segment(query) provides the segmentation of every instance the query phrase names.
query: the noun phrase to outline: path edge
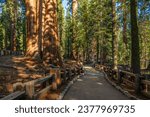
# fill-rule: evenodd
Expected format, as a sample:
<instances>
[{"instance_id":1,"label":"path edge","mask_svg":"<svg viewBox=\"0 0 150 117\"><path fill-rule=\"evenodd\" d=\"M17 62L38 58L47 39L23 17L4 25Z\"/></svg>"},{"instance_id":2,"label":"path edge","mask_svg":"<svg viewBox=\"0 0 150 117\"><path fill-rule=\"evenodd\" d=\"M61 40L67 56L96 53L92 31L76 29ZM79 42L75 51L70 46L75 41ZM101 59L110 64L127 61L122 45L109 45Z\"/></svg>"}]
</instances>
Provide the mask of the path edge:
<instances>
[{"instance_id":1,"label":"path edge","mask_svg":"<svg viewBox=\"0 0 150 117\"><path fill-rule=\"evenodd\" d=\"M104 76L105 79L113 86L122 93L130 99L133 100L140 100L142 99L138 98L135 96L131 94L127 91L124 90L119 86L110 80L105 72L102 72Z\"/></svg>"},{"instance_id":2,"label":"path edge","mask_svg":"<svg viewBox=\"0 0 150 117\"><path fill-rule=\"evenodd\" d=\"M71 80L68 84L60 94L58 98L55 100L62 100L71 87L77 80L78 79L83 76L84 76L84 73L82 73L82 74L77 76Z\"/></svg>"}]
</instances>

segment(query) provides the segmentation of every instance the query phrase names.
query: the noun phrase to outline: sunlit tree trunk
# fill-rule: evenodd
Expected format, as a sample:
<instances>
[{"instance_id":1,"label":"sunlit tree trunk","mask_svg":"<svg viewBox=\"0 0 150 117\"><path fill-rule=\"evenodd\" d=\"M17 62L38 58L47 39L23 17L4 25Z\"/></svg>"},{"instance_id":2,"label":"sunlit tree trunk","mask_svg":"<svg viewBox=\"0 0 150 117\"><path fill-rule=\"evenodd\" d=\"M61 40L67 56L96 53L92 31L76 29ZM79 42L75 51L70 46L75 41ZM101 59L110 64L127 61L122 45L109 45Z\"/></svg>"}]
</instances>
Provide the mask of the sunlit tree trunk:
<instances>
[{"instance_id":1,"label":"sunlit tree trunk","mask_svg":"<svg viewBox=\"0 0 150 117\"><path fill-rule=\"evenodd\" d=\"M113 27L112 34L112 45L113 49L112 47L113 51L112 53L113 57L112 55L113 61L114 69L117 69L118 59L118 46L117 31L117 24L116 9L116 0L112 0L112 19L113 17L112 22L112 29Z\"/></svg>"},{"instance_id":2,"label":"sunlit tree trunk","mask_svg":"<svg viewBox=\"0 0 150 117\"><path fill-rule=\"evenodd\" d=\"M38 49L41 60L43 57L43 51L42 53L43 50L42 49L43 45L42 47L43 43L42 45L43 41L43 22L44 24L43 20L44 22L43 17L43 0L39 0L38 4L37 2L38 6L37 4L38 8L37 10L38 12L37 24L39 24L38 27Z\"/></svg>"},{"instance_id":3,"label":"sunlit tree trunk","mask_svg":"<svg viewBox=\"0 0 150 117\"><path fill-rule=\"evenodd\" d=\"M58 37L58 32L57 15L57 0L45 0L45 9L44 24L45 24L44 29L44 35L43 56L44 63L47 65L49 64L53 64L57 66L61 66L62 64L62 62L60 54L60 39Z\"/></svg>"},{"instance_id":4,"label":"sunlit tree trunk","mask_svg":"<svg viewBox=\"0 0 150 117\"><path fill-rule=\"evenodd\" d=\"M128 63L129 61L127 56L130 56L126 53L130 53L128 51L128 45L127 32L127 19L128 13L127 15L128 11L127 6L128 5L126 0L122 0L122 2L121 0L122 4L123 18L123 29L122 33L123 37L123 48L124 52L122 58L123 56L123 64L130 64Z\"/></svg>"},{"instance_id":5,"label":"sunlit tree trunk","mask_svg":"<svg viewBox=\"0 0 150 117\"><path fill-rule=\"evenodd\" d=\"M31 58L37 59L39 58L38 43L38 31L37 16L39 15L37 15L39 11L37 11L37 1L39 0L28 0L24 1L26 2L26 14L27 22L26 20L27 25L27 29L26 33L27 31L26 44L26 56L33 57Z\"/></svg>"},{"instance_id":6,"label":"sunlit tree trunk","mask_svg":"<svg viewBox=\"0 0 150 117\"><path fill-rule=\"evenodd\" d=\"M140 75L140 60L139 45L139 40L138 31L137 16L137 0L130 0L130 7L131 11L130 9L131 15L131 44L132 42L131 47L132 45L131 52L131 66L134 73L139 73Z\"/></svg>"},{"instance_id":7,"label":"sunlit tree trunk","mask_svg":"<svg viewBox=\"0 0 150 117\"><path fill-rule=\"evenodd\" d=\"M72 59L77 59L77 50L75 42L76 38L76 16L78 5L78 1L76 0L72 0L72 18L73 26L72 39L72 43L71 56Z\"/></svg>"}]
</instances>

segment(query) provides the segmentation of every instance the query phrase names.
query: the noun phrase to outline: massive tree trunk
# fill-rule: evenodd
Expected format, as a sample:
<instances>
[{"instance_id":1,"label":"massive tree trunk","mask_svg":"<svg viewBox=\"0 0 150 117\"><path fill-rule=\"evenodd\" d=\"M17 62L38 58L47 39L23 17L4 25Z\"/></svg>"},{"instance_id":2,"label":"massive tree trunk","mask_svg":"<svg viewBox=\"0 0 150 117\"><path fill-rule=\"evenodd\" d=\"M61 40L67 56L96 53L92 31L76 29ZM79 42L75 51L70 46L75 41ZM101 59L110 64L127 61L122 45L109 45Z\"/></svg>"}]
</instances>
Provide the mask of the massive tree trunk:
<instances>
[{"instance_id":1,"label":"massive tree trunk","mask_svg":"<svg viewBox=\"0 0 150 117\"><path fill-rule=\"evenodd\" d=\"M57 66L61 66L62 64L62 60L60 54L60 39L58 37L58 33L57 16L57 0L45 0L45 10L44 23L45 21L44 30L44 39L43 52L43 56L44 62L46 65L51 64L53 64Z\"/></svg>"},{"instance_id":2,"label":"massive tree trunk","mask_svg":"<svg viewBox=\"0 0 150 117\"><path fill-rule=\"evenodd\" d=\"M130 10L131 14L131 41L132 45L131 52L131 66L134 73L139 73L140 75L140 58L139 54L140 56L139 49L139 40L138 31L137 16L137 1L135 0L130 0L130 6L131 12Z\"/></svg>"},{"instance_id":3,"label":"massive tree trunk","mask_svg":"<svg viewBox=\"0 0 150 117\"><path fill-rule=\"evenodd\" d=\"M112 22L112 29L113 27L112 34L112 47L113 51L112 49L113 52L112 53L113 63L114 69L117 69L118 61L118 46L117 31L117 24L116 9L116 0L112 0L112 19L113 17Z\"/></svg>"},{"instance_id":4,"label":"massive tree trunk","mask_svg":"<svg viewBox=\"0 0 150 117\"><path fill-rule=\"evenodd\" d=\"M62 2L62 0L57 0L57 12L58 16L57 14L58 24L58 37L60 40L60 46L61 50L60 48L61 54L62 55L64 55L65 54L64 49L65 49L63 45L64 29L64 10Z\"/></svg>"},{"instance_id":5,"label":"massive tree trunk","mask_svg":"<svg viewBox=\"0 0 150 117\"><path fill-rule=\"evenodd\" d=\"M39 10L38 12L37 8L38 10L38 6L37 1L39 0L28 0L24 1L26 2L26 14L27 22L26 20L27 26L27 30L26 45L27 43L26 50L26 56L28 56L35 59L39 59L40 55L39 56L38 45L38 26L37 22L38 24L37 19Z\"/></svg>"}]
</instances>

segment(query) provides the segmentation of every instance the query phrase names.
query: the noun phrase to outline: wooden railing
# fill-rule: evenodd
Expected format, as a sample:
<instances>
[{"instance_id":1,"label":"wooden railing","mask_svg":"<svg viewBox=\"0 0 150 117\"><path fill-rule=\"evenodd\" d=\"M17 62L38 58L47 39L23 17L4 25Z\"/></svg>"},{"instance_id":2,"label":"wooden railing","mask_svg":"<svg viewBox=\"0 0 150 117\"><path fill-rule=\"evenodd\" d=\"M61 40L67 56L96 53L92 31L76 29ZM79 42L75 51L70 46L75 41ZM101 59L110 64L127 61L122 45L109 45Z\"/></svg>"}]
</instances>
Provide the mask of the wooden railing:
<instances>
[{"instance_id":1,"label":"wooden railing","mask_svg":"<svg viewBox=\"0 0 150 117\"><path fill-rule=\"evenodd\" d=\"M6 96L3 98L0 99L2 100L16 100L20 99L25 96L25 91L16 91L10 94L11 95Z\"/></svg>"},{"instance_id":2,"label":"wooden railing","mask_svg":"<svg viewBox=\"0 0 150 117\"><path fill-rule=\"evenodd\" d=\"M0 56L15 55L23 55L25 53L22 51L16 51L4 50L0 50Z\"/></svg>"},{"instance_id":3,"label":"wooden railing","mask_svg":"<svg viewBox=\"0 0 150 117\"><path fill-rule=\"evenodd\" d=\"M57 67L53 68L51 68L50 71L50 75L47 75L46 77L34 80L24 83L15 83L14 88L14 92L9 95L2 98L0 99L3 100L7 100L24 99L37 99L42 95L50 90L57 90L59 87L60 86L68 81L73 79L75 76L79 75L84 72L82 67L78 67L70 68L61 69ZM19 90L21 91L15 89L15 87L18 87L16 86L21 86L24 88L20 88L24 90Z\"/></svg>"},{"instance_id":4,"label":"wooden railing","mask_svg":"<svg viewBox=\"0 0 150 117\"><path fill-rule=\"evenodd\" d=\"M96 65L96 68L100 70L105 72L107 74L108 78L110 78L115 81L117 85L121 85L123 84L128 87L132 88L137 95L143 94L145 96L149 98L150 98L150 80L144 80L146 79L142 76L138 74L135 74L131 72L119 69L119 67L117 70L110 68L112 67L101 65Z\"/></svg>"},{"instance_id":5,"label":"wooden railing","mask_svg":"<svg viewBox=\"0 0 150 117\"><path fill-rule=\"evenodd\" d=\"M44 78L42 78L28 82L27 84L26 82L25 90L26 88L25 92L26 90L26 94L29 99L36 99L41 95L44 93L46 93L49 89L50 91L51 85L54 81L55 77L54 74L52 75L50 75Z\"/></svg>"}]
</instances>

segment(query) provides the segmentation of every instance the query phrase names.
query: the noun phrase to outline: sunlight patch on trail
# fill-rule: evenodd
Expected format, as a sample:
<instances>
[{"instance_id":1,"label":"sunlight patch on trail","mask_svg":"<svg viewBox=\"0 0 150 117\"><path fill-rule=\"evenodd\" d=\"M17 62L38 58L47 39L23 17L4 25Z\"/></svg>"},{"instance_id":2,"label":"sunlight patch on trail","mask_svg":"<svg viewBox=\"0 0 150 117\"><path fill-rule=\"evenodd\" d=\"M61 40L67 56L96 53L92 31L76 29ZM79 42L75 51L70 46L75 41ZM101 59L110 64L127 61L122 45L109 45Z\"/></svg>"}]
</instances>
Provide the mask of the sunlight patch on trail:
<instances>
[{"instance_id":1,"label":"sunlight patch on trail","mask_svg":"<svg viewBox=\"0 0 150 117\"><path fill-rule=\"evenodd\" d=\"M100 73L91 67L89 66L84 66L84 69L88 72L98 73Z\"/></svg>"},{"instance_id":2,"label":"sunlight patch on trail","mask_svg":"<svg viewBox=\"0 0 150 117\"><path fill-rule=\"evenodd\" d=\"M103 83L99 82L96 83L99 85L103 85Z\"/></svg>"},{"instance_id":3,"label":"sunlight patch on trail","mask_svg":"<svg viewBox=\"0 0 150 117\"><path fill-rule=\"evenodd\" d=\"M82 82L84 80L80 79L78 79L76 80Z\"/></svg>"}]
</instances>

